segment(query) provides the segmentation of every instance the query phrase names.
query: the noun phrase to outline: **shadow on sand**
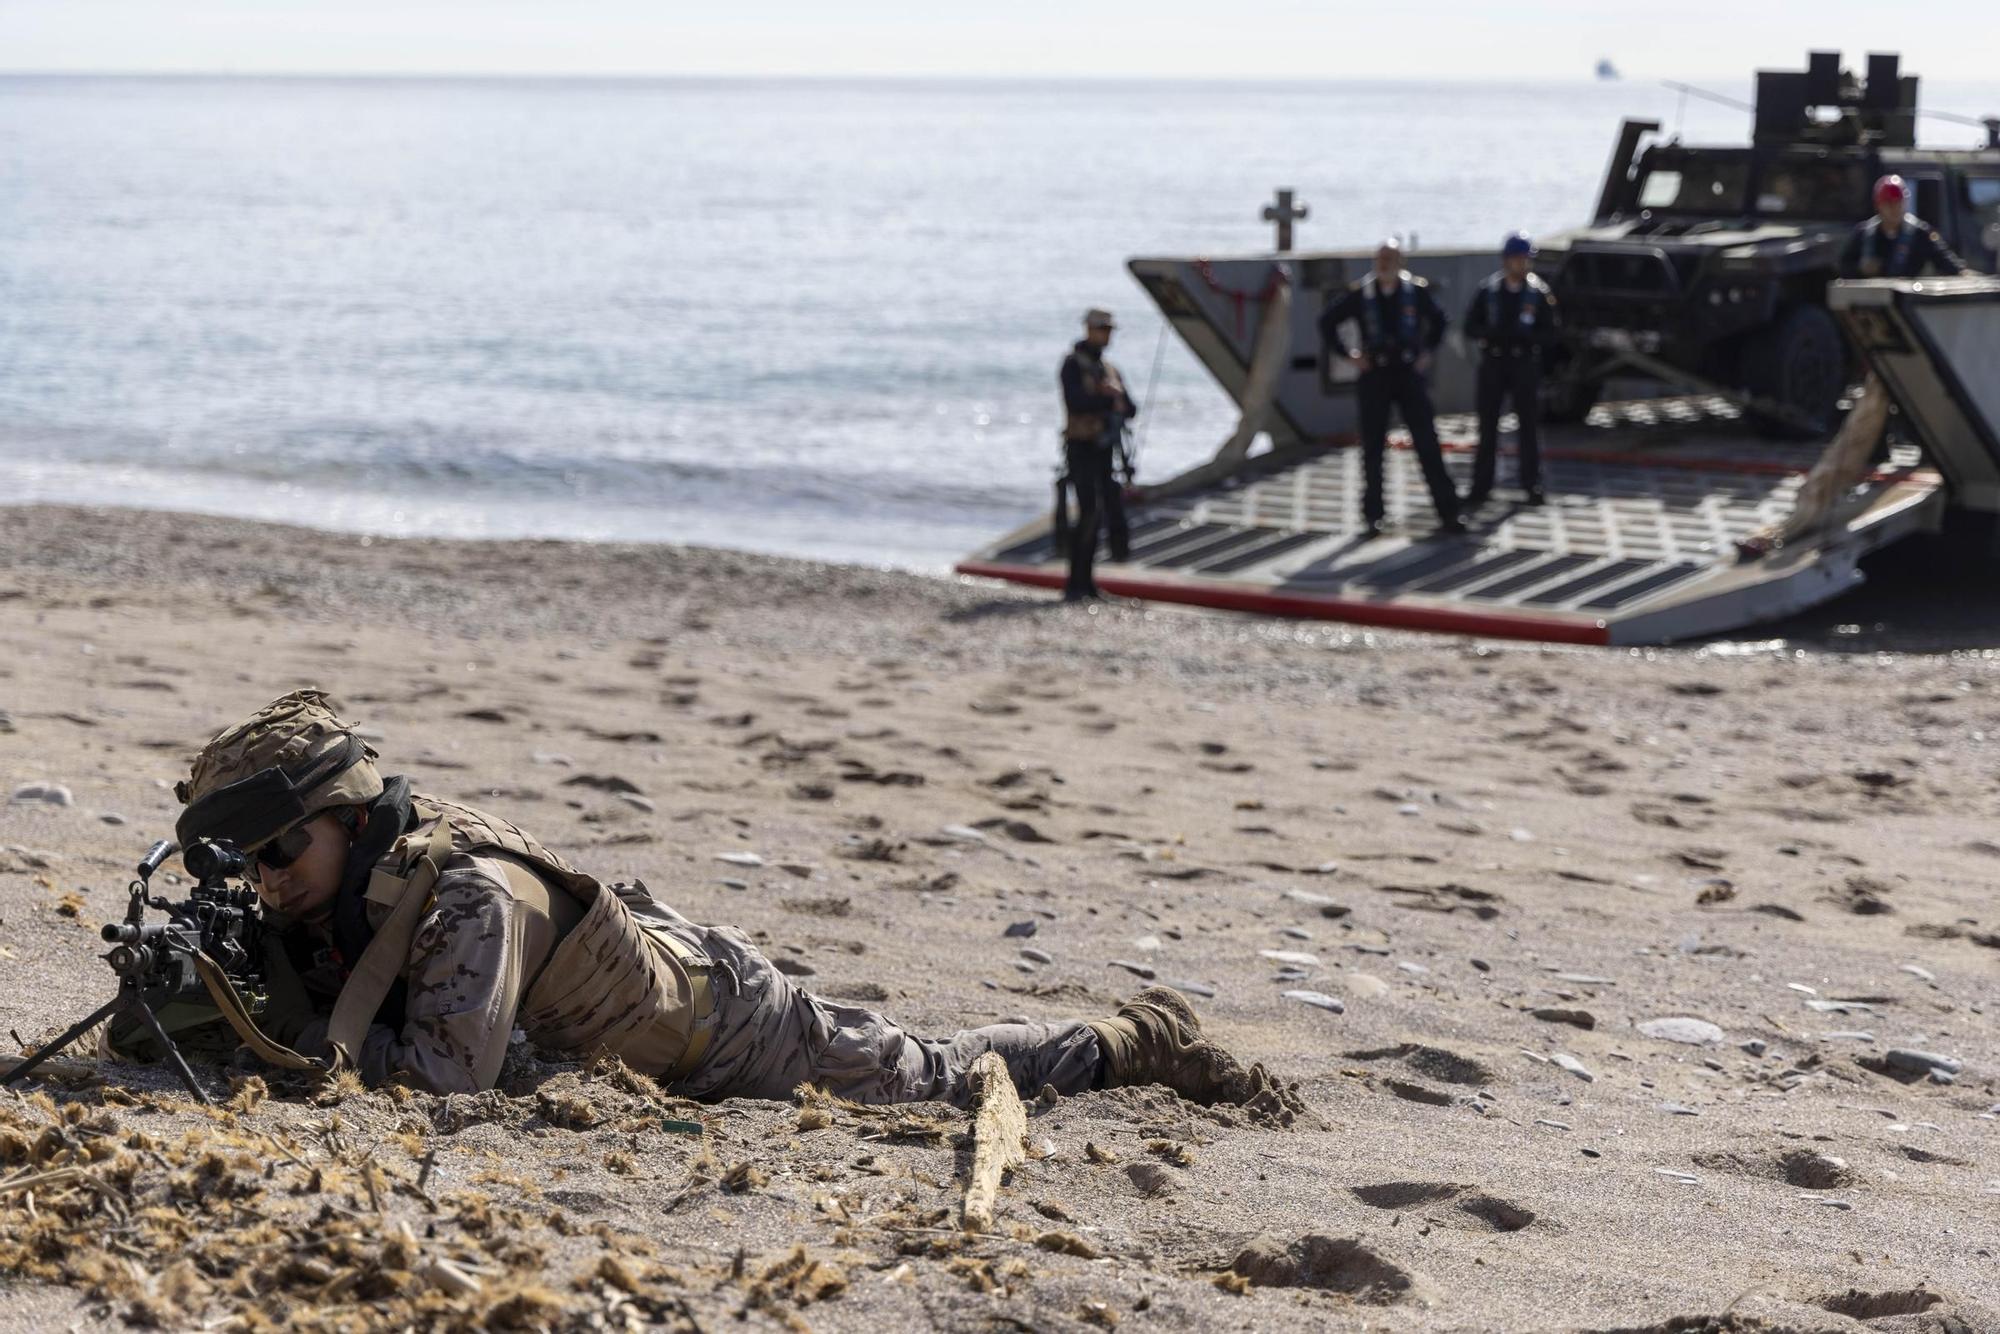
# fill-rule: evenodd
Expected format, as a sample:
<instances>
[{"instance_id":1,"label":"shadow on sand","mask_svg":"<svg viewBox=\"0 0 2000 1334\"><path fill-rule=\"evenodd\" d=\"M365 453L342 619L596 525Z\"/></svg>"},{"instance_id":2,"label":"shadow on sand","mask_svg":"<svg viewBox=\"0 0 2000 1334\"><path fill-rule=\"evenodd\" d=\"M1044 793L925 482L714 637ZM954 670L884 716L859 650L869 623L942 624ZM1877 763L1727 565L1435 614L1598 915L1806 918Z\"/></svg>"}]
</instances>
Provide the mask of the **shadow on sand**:
<instances>
[{"instance_id":1,"label":"shadow on sand","mask_svg":"<svg viewBox=\"0 0 2000 1334\"><path fill-rule=\"evenodd\" d=\"M1937 539L1914 539L1882 551L1862 563L1867 583L1850 593L1801 615L1708 642L1785 639L1793 646L1831 653L1935 653L2000 649L2000 562L1967 557L1963 550Z\"/></svg>"}]
</instances>

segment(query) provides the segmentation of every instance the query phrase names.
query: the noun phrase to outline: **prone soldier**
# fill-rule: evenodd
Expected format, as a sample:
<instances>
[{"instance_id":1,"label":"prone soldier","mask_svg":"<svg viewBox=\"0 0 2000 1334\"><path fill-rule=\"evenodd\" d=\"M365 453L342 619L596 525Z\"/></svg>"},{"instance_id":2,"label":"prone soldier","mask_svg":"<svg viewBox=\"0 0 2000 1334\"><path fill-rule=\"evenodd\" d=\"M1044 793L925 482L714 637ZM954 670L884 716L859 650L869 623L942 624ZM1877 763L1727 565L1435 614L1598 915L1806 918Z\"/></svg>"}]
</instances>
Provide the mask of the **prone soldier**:
<instances>
[{"instance_id":1,"label":"prone soldier","mask_svg":"<svg viewBox=\"0 0 2000 1334\"><path fill-rule=\"evenodd\" d=\"M1504 239L1500 269L1482 282L1466 312L1465 333L1480 351L1476 396L1479 435L1471 488L1464 502L1465 511L1475 511L1490 498L1497 470L1499 421L1504 403L1511 400L1518 422L1518 477L1528 505L1543 504L1539 450L1540 378L1542 360L1557 339L1559 311L1555 295L1541 278L1532 272L1533 242L1519 230Z\"/></svg>"},{"instance_id":2,"label":"prone soldier","mask_svg":"<svg viewBox=\"0 0 2000 1334\"><path fill-rule=\"evenodd\" d=\"M1380 534L1385 522L1384 463L1391 408L1399 409L1410 434L1438 519L1439 535L1463 534L1457 492L1443 461L1426 376L1448 323L1425 281L1403 270L1401 245L1391 238L1378 247L1371 273L1328 304L1317 324L1330 353L1351 360L1361 371L1357 385L1364 472L1363 518L1368 534ZM1349 321L1360 327L1361 346L1350 349L1339 329Z\"/></svg>"},{"instance_id":3,"label":"prone soldier","mask_svg":"<svg viewBox=\"0 0 2000 1334\"><path fill-rule=\"evenodd\" d=\"M317 689L289 693L208 742L175 792L185 806L176 830L184 847L201 838L227 840L243 850L256 891L268 910L265 1033L258 1055L276 1051L301 1067L353 1068L371 1084L396 1079L436 1093L492 1088L517 1025L542 1049L583 1055L609 1051L691 1098L784 1098L804 1082L858 1102L969 1101L968 1070L982 1052L997 1052L1024 1093L1159 1082L1198 1102L1249 1102L1287 1120L1302 1107L1297 1093L1206 1040L1181 994L1165 987L1144 988L1108 1019L988 1025L939 1039L914 1036L879 1014L812 995L772 965L738 928L699 926L659 901L640 883L604 885L504 818L414 791L407 776L382 776L370 749Z\"/></svg>"}]
</instances>

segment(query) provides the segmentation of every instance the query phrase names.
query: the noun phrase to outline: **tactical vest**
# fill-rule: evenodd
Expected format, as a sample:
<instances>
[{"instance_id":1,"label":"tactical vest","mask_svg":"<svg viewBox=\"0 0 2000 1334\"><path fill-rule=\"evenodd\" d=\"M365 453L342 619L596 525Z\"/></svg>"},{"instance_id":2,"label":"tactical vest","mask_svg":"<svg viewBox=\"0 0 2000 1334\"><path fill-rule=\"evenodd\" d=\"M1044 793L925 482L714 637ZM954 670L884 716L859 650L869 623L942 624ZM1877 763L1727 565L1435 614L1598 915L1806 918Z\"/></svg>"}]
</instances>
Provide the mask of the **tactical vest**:
<instances>
[{"instance_id":1,"label":"tactical vest","mask_svg":"<svg viewBox=\"0 0 2000 1334\"><path fill-rule=\"evenodd\" d=\"M393 910L421 878L419 873L442 818L449 826L449 852L491 858L505 870L506 890L529 911L541 914L556 926L556 945L524 987L516 1022L540 1047L580 1053L604 1050L623 1056L634 1067L672 1082L690 1075L706 1044L713 1003L708 991L708 960L676 938L641 923L625 900L649 897L643 886L605 885L575 868L513 823L471 807L419 794L412 798L419 820L373 868L365 895L369 903Z\"/></svg>"},{"instance_id":2,"label":"tactical vest","mask_svg":"<svg viewBox=\"0 0 2000 1334\"><path fill-rule=\"evenodd\" d=\"M1421 351L1421 328L1415 280L1407 272L1400 274L1397 292L1395 333L1392 337L1382 311L1383 298L1378 285L1372 277L1364 280L1365 287L1361 304L1363 340L1368 354L1378 361L1393 355L1406 363L1414 361Z\"/></svg>"},{"instance_id":3,"label":"tactical vest","mask_svg":"<svg viewBox=\"0 0 2000 1334\"><path fill-rule=\"evenodd\" d=\"M1868 276L1898 277L1915 276L1908 270L1915 237L1922 231L1928 230L1928 225L1912 214L1906 214L1895 240L1889 245L1887 260L1878 260L1881 249L1880 218L1871 219L1865 224L1861 257L1863 274ZM1869 265L1878 265L1876 274L1868 275Z\"/></svg>"},{"instance_id":4,"label":"tactical vest","mask_svg":"<svg viewBox=\"0 0 2000 1334\"><path fill-rule=\"evenodd\" d=\"M1100 357L1085 356L1080 349L1072 352L1083 369L1083 382L1086 393L1105 396L1123 396L1125 391L1122 379L1115 368ZM1065 421L1062 438L1067 442L1096 442L1102 440L1110 429L1111 421L1105 413L1072 413L1065 399Z\"/></svg>"},{"instance_id":5,"label":"tactical vest","mask_svg":"<svg viewBox=\"0 0 2000 1334\"><path fill-rule=\"evenodd\" d=\"M1545 300L1546 284L1537 276L1531 273L1524 280L1517 323L1522 337L1531 337L1538 320L1539 311ZM1505 273L1495 273L1483 284L1486 320L1490 336L1500 336L1500 297L1504 289Z\"/></svg>"}]
</instances>

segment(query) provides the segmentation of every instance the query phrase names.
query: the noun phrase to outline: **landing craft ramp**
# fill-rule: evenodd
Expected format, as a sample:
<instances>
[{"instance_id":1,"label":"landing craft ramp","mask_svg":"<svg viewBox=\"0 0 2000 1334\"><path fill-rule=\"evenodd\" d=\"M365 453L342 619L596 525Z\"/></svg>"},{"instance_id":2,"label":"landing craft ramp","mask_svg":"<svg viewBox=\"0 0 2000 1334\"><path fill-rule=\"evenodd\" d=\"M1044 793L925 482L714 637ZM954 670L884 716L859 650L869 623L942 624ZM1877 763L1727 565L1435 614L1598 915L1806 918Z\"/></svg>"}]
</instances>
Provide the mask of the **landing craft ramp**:
<instances>
[{"instance_id":1,"label":"landing craft ramp","mask_svg":"<svg viewBox=\"0 0 2000 1334\"><path fill-rule=\"evenodd\" d=\"M1747 558L1737 544L1786 522L1823 445L1779 445L1756 435L1723 400L1686 396L1600 405L1583 425L1544 429L1546 507L1507 506L1503 490L1460 538L1437 538L1420 472L1404 441L1391 451L1387 470L1390 534L1365 541L1360 521L1361 451L1325 427L1344 407L1303 398L1304 361L1228 335L1231 325L1204 319L1204 342L1230 356L1217 378L1243 398L1260 362L1284 365L1272 402L1246 404L1246 422L1261 412L1275 448L1252 458L1235 450L1151 489L1133 511L1130 559L1099 565L1097 584L1112 595L1243 611L1435 631L1587 644L1659 643L1726 633L1808 609L1858 585L1862 557L1912 533L1938 530L1948 509L2000 510L2000 279L1844 283L1832 303L1870 368L1883 379L1911 440L1840 485L1837 504L1814 531ZM961 562L959 573L1059 589L1066 565L1043 516ZM1468 487L1474 426L1467 414L1440 417L1448 464L1461 490ZM1297 312L1265 310L1266 331L1293 323Z\"/></svg>"}]
</instances>

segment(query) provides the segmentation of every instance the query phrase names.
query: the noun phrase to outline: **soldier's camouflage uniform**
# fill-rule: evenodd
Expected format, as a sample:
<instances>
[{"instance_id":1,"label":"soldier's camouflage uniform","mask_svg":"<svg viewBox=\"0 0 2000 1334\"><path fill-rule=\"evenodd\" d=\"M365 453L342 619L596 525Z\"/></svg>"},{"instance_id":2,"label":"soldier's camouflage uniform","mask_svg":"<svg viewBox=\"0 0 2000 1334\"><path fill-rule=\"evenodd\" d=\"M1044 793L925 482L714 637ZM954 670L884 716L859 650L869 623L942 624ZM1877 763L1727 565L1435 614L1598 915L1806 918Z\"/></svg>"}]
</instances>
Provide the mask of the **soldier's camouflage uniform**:
<instances>
[{"instance_id":1,"label":"soldier's camouflage uniform","mask_svg":"<svg viewBox=\"0 0 2000 1334\"><path fill-rule=\"evenodd\" d=\"M585 1057L607 1051L693 1097L783 1097L806 1081L857 1101L969 1100L968 1068L982 1052L997 1051L1025 1092L1050 1084L1063 1093L1194 1069L1205 1052L1194 1017L1176 998L1129 1002L1115 1018L1084 1022L994 1025L935 1040L912 1036L878 1013L812 996L771 964L739 929L697 926L654 898L641 884L604 886L502 818L410 791L408 780L379 774L374 753L317 689L289 693L208 742L175 792L185 806L175 830L184 848L197 838L229 840L249 858L299 857L293 833L328 812L348 830L344 870L330 909L319 925L277 922L266 936L268 1001L254 1047L282 1065L349 1062L371 1083L396 1078L438 1093L492 1088L517 1026L543 1050ZM1205 1094L1211 1082L1203 1065L1180 1084Z\"/></svg>"},{"instance_id":2,"label":"soldier's camouflage uniform","mask_svg":"<svg viewBox=\"0 0 2000 1334\"><path fill-rule=\"evenodd\" d=\"M1101 1064L1098 1036L1087 1023L993 1025L938 1040L914 1037L878 1013L814 996L772 965L736 927L700 927L658 901L640 884L597 887L513 825L470 808L417 794L414 807L452 818L456 850L443 864L409 953L400 1023L371 1025L354 1059L362 1078L374 1084L395 1076L436 1093L491 1088L516 1025L543 1046L561 1050L586 1032L594 1049L615 1051L636 1068L657 1076L670 1075L687 1044L690 1021L685 996L644 995L644 979L623 988L598 986L608 952L627 950L626 940L607 934L597 953L558 949L583 931L581 907L549 870L616 896L654 952L654 965L669 964L664 990L685 979L688 955L705 963L714 1004L705 1051L673 1087L687 1096L784 1098L805 1081L852 1100L875 1103L935 1099L964 1105L969 1064L988 1049L1002 1054L1019 1088L1075 1093L1098 1084ZM308 1056L324 1055L328 1013L344 979L330 949L293 926L283 935L294 947L270 960L271 1002L263 1023L271 1036ZM595 1018L566 1012L557 1000L567 991L595 990L594 1002L639 1016L600 1034ZM523 857L478 841L497 839L532 855L547 897L521 893ZM393 901L371 896L366 906L371 926L381 928ZM406 835L398 848L421 843L427 824Z\"/></svg>"},{"instance_id":3,"label":"soldier's camouflage uniform","mask_svg":"<svg viewBox=\"0 0 2000 1334\"><path fill-rule=\"evenodd\" d=\"M799 988L734 928L698 926L655 899L641 883L606 885L571 865L514 824L473 808L411 792L408 779L380 775L373 751L319 690L293 691L208 742L175 792L184 805L174 831L183 849L205 839L235 845L271 896L315 913L314 923L273 921L264 936L266 1003L256 1024L233 987L210 985L218 1011L258 1057L285 1068L327 1071L350 1065L371 1083L397 1079L439 1093L493 1088L516 1027L544 1051L582 1058L609 1052L692 1098L784 1098L805 1082L858 1102L971 1101L970 1066L984 1052L999 1053L1023 1093L1156 1083L1203 1103L1230 1101L1288 1124L1306 1108L1297 1091L1207 1041L1187 1001L1171 988L1145 988L1101 1020L984 1026L938 1040L915 1037L876 1012L819 998Z\"/></svg>"}]
</instances>

